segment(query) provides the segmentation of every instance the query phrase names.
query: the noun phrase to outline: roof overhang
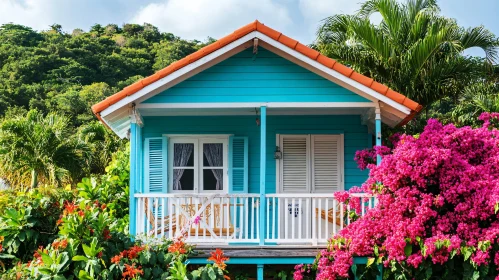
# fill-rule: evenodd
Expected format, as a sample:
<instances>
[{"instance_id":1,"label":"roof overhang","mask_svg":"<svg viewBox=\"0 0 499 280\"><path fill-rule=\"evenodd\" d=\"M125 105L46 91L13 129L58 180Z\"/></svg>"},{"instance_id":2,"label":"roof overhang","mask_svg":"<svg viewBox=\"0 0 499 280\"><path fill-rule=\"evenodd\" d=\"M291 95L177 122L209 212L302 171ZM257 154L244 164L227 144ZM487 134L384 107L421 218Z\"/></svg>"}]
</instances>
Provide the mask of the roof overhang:
<instances>
[{"instance_id":1,"label":"roof overhang","mask_svg":"<svg viewBox=\"0 0 499 280\"><path fill-rule=\"evenodd\" d=\"M140 103L161 92L242 51L253 46L256 37L259 45L323 77L364 97L373 103L368 107L377 107L381 113L382 121L390 126L403 125L413 117L422 107L413 101L381 84L377 83L371 79L357 73L351 69L332 60L305 46L298 43L287 43L287 41L270 37L271 33L265 34L259 31L252 31L222 46L215 46L214 50L201 56L196 60L189 56L179 61L179 65L173 64L151 76L144 79L126 88L121 92L114 95L93 107L94 113L121 138L125 137L134 118L132 112L135 107L142 109L146 107L167 106L160 104L142 104ZM293 105L260 103L258 104L276 108L280 106L288 108ZM247 104L241 103L239 107L256 107L255 104ZM194 105L200 108L207 106L215 106L202 103ZM307 104L313 106L321 107L321 104ZM176 110L183 109L176 104ZM169 69L166 75L163 71ZM220 103L216 106L224 107ZM301 45L308 49L302 49Z\"/></svg>"}]
</instances>

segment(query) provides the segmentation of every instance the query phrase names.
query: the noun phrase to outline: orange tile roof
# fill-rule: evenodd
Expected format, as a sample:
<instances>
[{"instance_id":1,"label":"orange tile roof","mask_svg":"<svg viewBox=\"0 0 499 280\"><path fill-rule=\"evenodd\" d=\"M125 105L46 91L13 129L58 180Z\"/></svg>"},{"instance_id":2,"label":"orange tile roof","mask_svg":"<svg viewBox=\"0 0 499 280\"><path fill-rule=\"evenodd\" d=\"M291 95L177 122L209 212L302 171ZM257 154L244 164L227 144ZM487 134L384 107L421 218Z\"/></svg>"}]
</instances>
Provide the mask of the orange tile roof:
<instances>
[{"instance_id":1,"label":"orange tile roof","mask_svg":"<svg viewBox=\"0 0 499 280\"><path fill-rule=\"evenodd\" d=\"M406 117L399 125L405 124L413 118L423 108L418 103L395 91L382 84L378 83L372 79L354 71L354 70L324 55L273 29L266 26L258 21L255 21L238 29L231 34L220 39L212 44L208 45L180 60L173 63L150 76L140 80L131 85L126 87L119 92L92 106L93 112L100 118L100 112L128 96L132 95L148 85L211 53L240 38L254 31L260 32L271 38L332 69L358 82L391 99L396 102L405 106L411 110L411 114Z\"/></svg>"}]
</instances>

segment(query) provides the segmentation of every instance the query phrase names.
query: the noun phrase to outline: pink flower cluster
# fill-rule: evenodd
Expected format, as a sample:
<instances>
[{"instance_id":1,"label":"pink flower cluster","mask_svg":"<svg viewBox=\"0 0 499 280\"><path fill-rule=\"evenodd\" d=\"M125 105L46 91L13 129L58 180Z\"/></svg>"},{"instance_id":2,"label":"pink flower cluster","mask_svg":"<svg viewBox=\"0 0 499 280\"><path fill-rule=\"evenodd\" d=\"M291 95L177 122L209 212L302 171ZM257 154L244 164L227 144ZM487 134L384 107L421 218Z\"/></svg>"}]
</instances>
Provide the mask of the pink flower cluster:
<instances>
[{"instance_id":1,"label":"pink flower cluster","mask_svg":"<svg viewBox=\"0 0 499 280\"><path fill-rule=\"evenodd\" d=\"M387 266L397 263L408 269L417 268L424 262L442 264L468 250L469 254L467 259L477 266L494 264L499 265L499 252L494 251L494 245L498 245L499 229L499 220L495 208L499 201L499 130L491 127L491 120L499 120L499 113L484 114L479 118L486 122L484 126L476 129L469 127L456 128L453 124L443 125L439 121L431 119L419 137L401 135L392 151L379 147L372 151L360 151L355 155L361 168L369 167L370 171L369 178L361 187L364 192L374 193L378 194L378 204L364 216L352 223L331 239L330 246L322 252L318 264L317 279L339 279L346 278L354 256L367 256L376 258ZM375 154L383 154L383 161L377 166L367 158L374 159ZM342 193L336 197L343 201L349 200L348 194Z\"/></svg>"}]
</instances>

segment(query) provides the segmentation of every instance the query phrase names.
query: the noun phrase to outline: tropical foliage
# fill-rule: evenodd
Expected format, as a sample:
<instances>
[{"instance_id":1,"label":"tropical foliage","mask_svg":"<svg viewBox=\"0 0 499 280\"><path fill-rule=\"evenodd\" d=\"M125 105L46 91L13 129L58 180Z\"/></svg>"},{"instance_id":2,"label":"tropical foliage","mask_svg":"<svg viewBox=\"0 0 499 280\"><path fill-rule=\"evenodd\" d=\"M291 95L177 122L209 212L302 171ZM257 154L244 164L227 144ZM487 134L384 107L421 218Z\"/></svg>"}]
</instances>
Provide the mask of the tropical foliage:
<instances>
[{"instance_id":1,"label":"tropical foliage","mask_svg":"<svg viewBox=\"0 0 499 280\"><path fill-rule=\"evenodd\" d=\"M428 108L436 101L447 97L455 106L463 93L463 88L475 83L483 83L483 79L488 79L493 64L498 62L498 51L499 41L496 36L482 26L465 29L459 26L455 20L440 16L437 0L410 0L401 2L396 0L368 0L363 3L358 13L353 15L339 14L328 17L319 28L316 48L323 53L348 65L420 103ZM471 48L480 48L483 52L486 59L464 56L463 52ZM381 15L381 22L377 24L372 22L372 15ZM434 110L441 113L449 108L439 107Z\"/></svg>"},{"instance_id":2,"label":"tropical foliage","mask_svg":"<svg viewBox=\"0 0 499 280\"><path fill-rule=\"evenodd\" d=\"M499 146L498 113L483 113L480 118L484 123L482 127L476 128L467 127L457 128L452 124L444 125L434 119L430 120L422 133L416 137L402 134L392 151L387 148L377 150L384 156L380 165L369 164L370 171L369 178L362 186L362 191L377 195L378 204L363 216L349 215L353 219L359 218L332 238L326 250L322 251L317 263L317 279L346 279L355 271L358 276L362 275L367 279L373 279L378 272L376 264L386 266L383 279L493 279L499 272L499 220L497 214L499 207L499 172L498 168ZM362 203L359 199L339 194L337 198L348 203L359 215ZM352 264L355 256L368 257L367 265L361 268ZM304 270L300 269L297 275L303 275ZM373 154L364 153L367 157Z\"/></svg>"},{"instance_id":3,"label":"tropical foliage","mask_svg":"<svg viewBox=\"0 0 499 280\"><path fill-rule=\"evenodd\" d=\"M186 261L189 256L195 253L192 247L184 243L181 238L174 240L149 240L145 243L138 237L134 243L128 234L128 209L129 153L120 151L113 155L113 160L106 170L106 174L97 177L85 178L77 185L76 192L69 189L38 188L16 192L10 190L1 192L0 210L0 279L182 279L199 279L222 280L227 273L225 263L228 259L221 250L213 251L209 259L214 263L193 269L187 267Z\"/></svg>"}]
</instances>

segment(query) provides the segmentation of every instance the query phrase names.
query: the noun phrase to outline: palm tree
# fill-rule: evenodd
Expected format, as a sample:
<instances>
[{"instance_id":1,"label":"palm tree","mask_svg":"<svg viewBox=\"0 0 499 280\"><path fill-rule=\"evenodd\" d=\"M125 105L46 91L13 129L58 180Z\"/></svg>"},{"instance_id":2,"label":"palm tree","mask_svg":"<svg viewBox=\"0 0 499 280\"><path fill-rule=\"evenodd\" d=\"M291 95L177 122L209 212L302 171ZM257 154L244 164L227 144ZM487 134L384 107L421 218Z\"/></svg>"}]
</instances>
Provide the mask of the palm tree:
<instances>
[{"instance_id":1,"label":"palm tree","mask_svg":"<svg viewBox=\"0 0 499 280\"><path fill-rule=\"evenodd\" d=\"M478 78L484 77L485 69L497 60L499 42L495 36L482 26L466 29L459 27L455 21L439 16L439 8L435 0L410 0L405 3L400 3L396 0L366 0L356 15L336 15L326 18L319 28L316 46L321 52L387 85L424 105L429 105L444 96L448 96L456 100L463 88ZM473 47L479 47L485 52L486 60L462 56L463 51ZM378 25L373 24L370 19L373 14L380 14L382 19Z\"/></svg>"},{"instance_id":2,"label":"palm tree","mask_svg":"<svg viewBox=\"0 0 499 280\"><path fill-rule=\"evenodd\" d=\"M52 184L59 187L62 182L69 182L77 179L84 173L88 166L90 154L87 144L73 135L68 118L52 113L45 116L36 110L31 110L26 115L4 120L0 125L0 174L12 184L19 184L24 185L31 181L30 187L34 188L41 182Z\"/></svg>"},{"instance_id":3,"label":"palm tree","mask_svg":"<svg viewBox=\"0 0 499 280\"><path fill-rule=\"evenodd\" d=\"M92 152L91 153L91 159L89 169L90 173L102 174L105 173L105 169L109 164L112 159L112 155L119 149L124 147L125 142L116 137L113 132L103 126L99 121L95 121L86 124L79 127L78 134L79 139L87 143Z\"/></svg>"},{"instance_id":4,"label":"palm tree","mask_svg":"<svg viewBox=\"0 0 499 280\"><path fill-rule=\"evenodd\" d=\"M499 112L499 84L493 83L486 83L480 82L465 88L463 95L460 99L458 105L453 108L450 113L451 121L459 125L466 125L477 126L481 124L478 118L482 112Z\"/></svg>"}]
</instances>

